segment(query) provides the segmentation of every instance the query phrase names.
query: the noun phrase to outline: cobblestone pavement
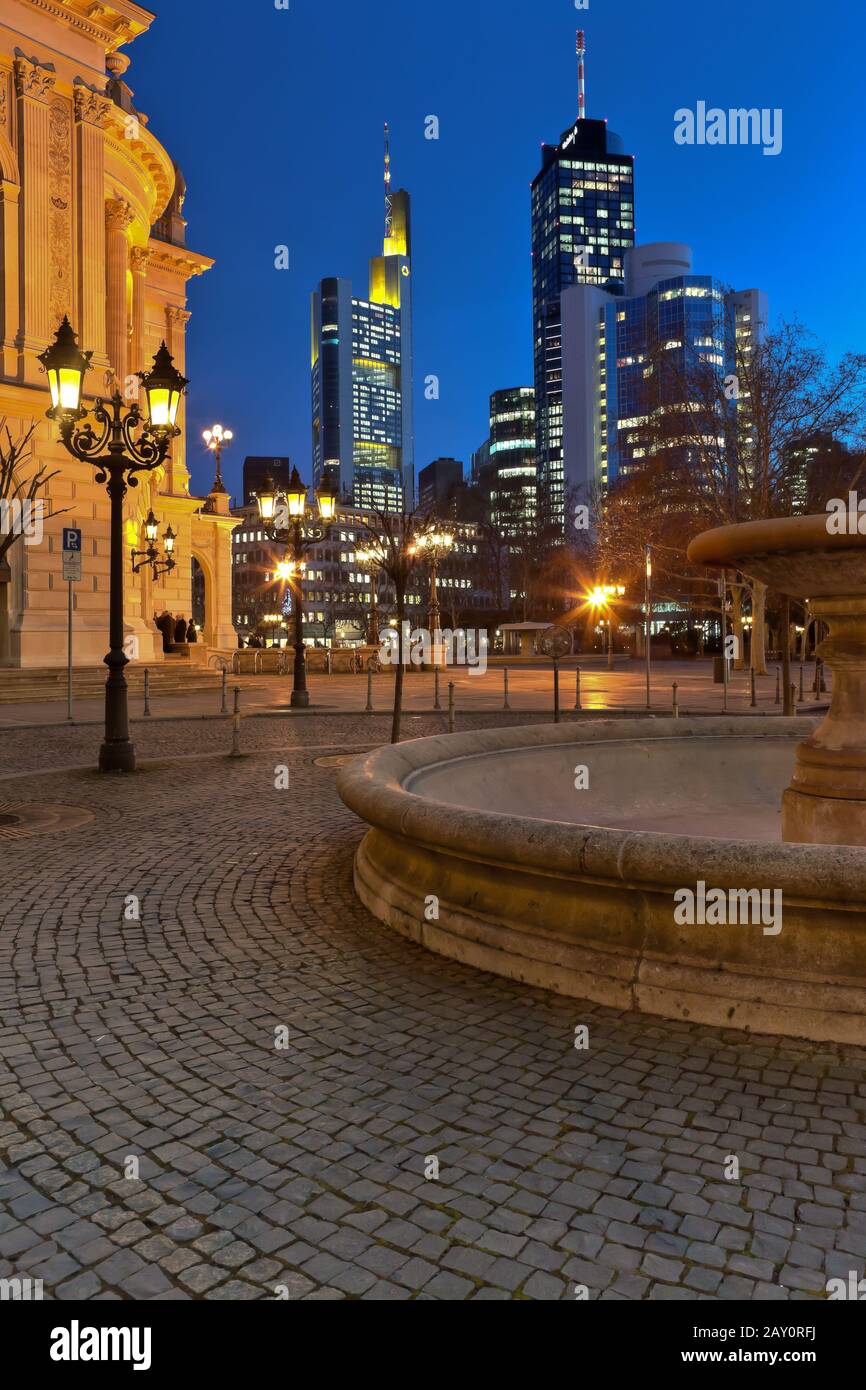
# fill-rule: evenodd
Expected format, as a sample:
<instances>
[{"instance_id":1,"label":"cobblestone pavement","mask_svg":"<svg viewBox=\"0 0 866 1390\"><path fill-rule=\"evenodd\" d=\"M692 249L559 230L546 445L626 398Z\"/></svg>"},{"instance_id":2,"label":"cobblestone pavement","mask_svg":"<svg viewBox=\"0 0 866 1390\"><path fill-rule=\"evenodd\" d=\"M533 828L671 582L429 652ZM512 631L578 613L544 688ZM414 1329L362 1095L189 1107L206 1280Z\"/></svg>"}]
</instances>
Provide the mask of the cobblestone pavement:
<instances>
[{"instance_id":1,"label":"cobblestone pavement","mask_svg":"<svg viewBox=\"0 0 866 1390\"><path fill-rule=\"evenodd\" d=\"M129 781L73 769L3 779L0 800L89 807L95 819L65 833L2 842L0 861L0 1278L31 1276L57 1299L263 1299L281 1296L316 1299L561 1299L585 1285L592 1299L774 1299L824 1297L828 1277L864 1276L866 1244L866 1053L855 1048L785 1042L629 1015L546 995L449 963L387 933L354 901L350 865L362 828L335 796L335 770L313 759L383 736L382 720L258 721L244 730L252 754L238 761L212 754L225 746L225 726L162 723L140 733L140 753L161 756ZM43 748L0 736L0 762L35 767L90 762L93 730L56 730ZM573 1047L578 1023L590 1026L590 1050ZM275 767L290 768L290 790L275 790ZM739 1181L724 1178L729 1154L740 1158ZM425 720L413 732L437 731L441 721Z\"/></svg>"}]
</instances>

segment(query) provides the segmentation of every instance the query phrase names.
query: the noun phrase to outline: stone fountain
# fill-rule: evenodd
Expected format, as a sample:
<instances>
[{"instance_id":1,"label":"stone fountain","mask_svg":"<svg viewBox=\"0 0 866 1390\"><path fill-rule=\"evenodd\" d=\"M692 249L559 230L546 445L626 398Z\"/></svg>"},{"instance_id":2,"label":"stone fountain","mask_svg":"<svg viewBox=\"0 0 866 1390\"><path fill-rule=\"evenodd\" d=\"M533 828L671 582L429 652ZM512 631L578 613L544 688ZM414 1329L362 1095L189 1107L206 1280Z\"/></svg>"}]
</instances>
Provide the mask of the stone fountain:
<instances>
[{"instance_id":1,"label":"stone fountain","mask_svg":"<svg viewBox=\"0 0 866 1390\"><path fill-rule=\"evenodd\" d=\"M688 558L697 564L739 570L761 581L776 592L811 601L811 613L828 625L830 635L818 652L834 673L831 707L825 720L798 748L792 782L782 798L782 836L785 841L866 846L866 535L859 534L857 513L853 513L845 534L830 534L828 514L759 521L720 528L701 534L691 545Z\"/></svg>"},{"instance_id":2,"label":"stone fountain","mask_svg":"<svg viewBox=\"0 0 866 1390\"><path fill-rule=\"evenodd\" d=\"M393 929L433 951L516 980L614 1007L749 1031L866 1044L866 536L828 534L825 516L726 527L697 537L689 552L695 563L741 570L782 592L811 600L812 610L831 630L820 651L834 673L832 706L826 720L759 716L585 721L455 733L379 749L342 769L337 783L344 801L370 826L355 859L355 890L372 913ZM702 904L711 896L732 907L724 923L702 910L684 923L678 907L684 896ZM734 907L770 899L782 905L776 925Z\"/></svg>"}]
</instances>

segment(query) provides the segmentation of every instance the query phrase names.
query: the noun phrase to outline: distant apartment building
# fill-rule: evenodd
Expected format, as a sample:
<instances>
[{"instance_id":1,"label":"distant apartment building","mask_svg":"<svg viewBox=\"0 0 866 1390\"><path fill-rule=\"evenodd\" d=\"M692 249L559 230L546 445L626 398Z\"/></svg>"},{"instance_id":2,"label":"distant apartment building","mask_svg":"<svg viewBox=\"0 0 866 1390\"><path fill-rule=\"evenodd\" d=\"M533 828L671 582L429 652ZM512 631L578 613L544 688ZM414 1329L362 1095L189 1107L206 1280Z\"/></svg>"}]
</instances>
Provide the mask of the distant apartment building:
<instances>
[{"instance_id":1,"label":"distant apartment building","mask_svg":"<svg viewBox=\"0 0 866 1390\"><path fill-rule=\"evenodd\" d=\"M327 647L364 645L368 634L373 584L377 585L380 625L384 626L395 611L393 592L384 577L374 580L358 560L358 552L369 546L371 532L376 533L377 518L374 510L341 505L325 539L310 547L306 554L302 586L305 643ZM263 619L281 612L287 622L280 641L289 646L293 639L289 624L294 598L291 584L278 577L277 569L286 549L265 537L256 504L235 510L238 523L233 539L233 590L235 626L245 641L264 625ZM452 550L439 564L437 581L443 616L465 622L465 614L476 615L493 609L494 603L483 573L483 556L477 525L457 521L448 524L455 541ZM418 567L407 597L408 615L414 626L425 626L430 596L430 578L424 567ZM263 626L270 640L270 627Z\"/></svg>"},{"instance_id":2,"label":"distant apartment building","mask_svg":"<svg viewBox=\"0 0 866 1390\"><path fill-rule=\"evenodd\" d=\"M437 458L418 473L418 510L423 515L431 515L446 516L451 514L451 503L455 491L463 482L464 466L462 462L453 458Z\"/></svg>"}]
</instances>

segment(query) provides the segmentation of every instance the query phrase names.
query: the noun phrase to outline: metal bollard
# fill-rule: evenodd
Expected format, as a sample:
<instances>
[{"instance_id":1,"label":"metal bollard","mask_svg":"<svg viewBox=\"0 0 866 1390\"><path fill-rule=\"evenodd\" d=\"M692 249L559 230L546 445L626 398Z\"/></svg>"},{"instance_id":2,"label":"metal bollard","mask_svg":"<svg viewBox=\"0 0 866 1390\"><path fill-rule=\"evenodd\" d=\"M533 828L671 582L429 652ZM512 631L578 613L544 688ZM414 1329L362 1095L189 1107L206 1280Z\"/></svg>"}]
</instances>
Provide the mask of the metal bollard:
<instances>
[{"instance_id":1,"label":"metal bollard","mask_svg":"<svg viewBox=\"0 0 866 1390\"><path fill-rule=\"evenodd\" d=\"M223 667L222 671L221 688L221 714L227 714L227 668Z\"/></svg>"},{"instance_id":2,"label":"metal bollard","mask_svg":"<svg viewBox=\"0 0 866 1390\"><path fill-rule=\"evenodd\" d=\"M326 673L329 677L332 673L332 660L331 651L329 648L326 653Z\"/></svg>"},{"instance_id":3,"label":"metal bollard","mask_svg":"<svg viewBox=\"0 0 866 1390\"><path fill-rule=\"evenodd\" d=\"M150 704L150 672L148 668L144 669L144 708L143 713L144 717L150 717L151 713Z\"/></svg>"},{"instance_id":4,"label":"metal bollard","mask_svg":"<svg viewBox=\"0 0 866 1390\"><path fill-rule=\"evenodd\" d=\"M554 722L558 724L560 721L560 692L559 669L559 661L555 659L553 663L554 673Z\"/></svg>"},{"instance_id":5,"label":"metal bollard","mask_svg":"<svg viewBox=\"0 0 866 1390\"><path fill-rule=\"evenodd\" d=\"M673 718L678 719L679 717L678 692L678 683L673 681L672 692L673 697L672 702L672 708Z\"/></svg>"},{"instance_id":6,"label":"metal bollard","mask_svg":"<svg viewBox=\"0 0 866 1390\"><path fill-rule=\"evenodd\" d=\"M241 756L240 741L241 720L240 709L240 689L235 686L234 691L233 734L232 749L231 756L236 757Z\"/></svg>"},{"instance_id":7,"label":"metal bollard","mask_svg":"<svg viewBox=\"0 0 866 1390\"><path fill-rule=\"evenodd\" d=\"M438 711L442 708L440 700L440 672L438 667L434 667L434 709Z\"/></svg>"},{"instance_id":8,"label":"metal bollard","mask_svg":"<svg viewBox=\"0 0 866 1390\"><path fill-rule=\"evenodd\" d=\"M509 671L507 667L503 670L504 680L504 699L503 708L506 710L510 710L509 696Z\"/></svg>"},{"instance_id":9,"label":"metal bollard","mask_svg":"<svg viewBox=\"0 0 866 1390\"><path fill-rule=\"evenodd\" d=\"M454 732L455 728L455 685L450 681L448 689L448 716L449 732Z\"/></svg>"},{"instance_id":10,"label":"metal bollard","mask_svg":"<svg viewBox=\"0 0 866 1390\"><path fill-rule=\"evenodd\" d=\"M779 705L781 701L781 672L779 668L777 668L776 678L776 685L775 704Z\"/></svg>"},{"instance_id":11,"label":"metal bollard","mask_svg":"<svg viewBox=\"0 0 866 1390\"><path fill-rule=\"evenodd\" d=\"M578 711L582 710L581 689L581 671L579 665L576 669L576 695L574 709Z\"/></svg>"},{"instance_id":12,"label":"metal bollard","mask_svg":"<svg viewBox=\"0 0 866 1390\"><path fill-rule=\"evenodd\" d=\"M374 712L373 699L373 675L372 670L368 669L367 678L367 697L366 712Z\"/></svg>"},{"instance_id":13,"label":"metal bollard","mask_svg":"<svg viewBox=\"0 0 866 1390\"><path fill-rule=\"evenodd\" d=\"M757 707L756 686L756 674L754 668L751 668L750 673L751 699L750 701L751 707Z\"/></svg>"}]
</instances>

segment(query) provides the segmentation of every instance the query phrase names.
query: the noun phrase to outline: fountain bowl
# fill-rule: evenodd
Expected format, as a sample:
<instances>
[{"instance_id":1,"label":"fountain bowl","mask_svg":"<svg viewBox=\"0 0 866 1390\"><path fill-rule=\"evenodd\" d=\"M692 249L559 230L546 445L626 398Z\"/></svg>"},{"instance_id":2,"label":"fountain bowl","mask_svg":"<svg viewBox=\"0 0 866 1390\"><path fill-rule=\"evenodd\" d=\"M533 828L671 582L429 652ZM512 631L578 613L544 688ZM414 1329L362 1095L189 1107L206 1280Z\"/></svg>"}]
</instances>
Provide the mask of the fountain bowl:
<instances>
[{"instance_id":1,"label":"fountain bowl","mask_svg":"<svg viewBox=\"0 0 866 1390\"><path fill-rule=\"evenodd\" d=\"M799 741L815 732L813 719L749 716L621 720L495 729L425 738L377 750L342 768L337 785L343 801L371 826L355 854L355 890L368 909L390 928L435 952L495 974L619 1009L769 1034L866 1045L866 850L857 846L783 843L779 794ZM676 912L684 890L699 895L700 883L736 898L753 890L781 893L781 930L754 921L681 923Z\"/></svg>"}]
</instances>

